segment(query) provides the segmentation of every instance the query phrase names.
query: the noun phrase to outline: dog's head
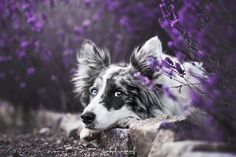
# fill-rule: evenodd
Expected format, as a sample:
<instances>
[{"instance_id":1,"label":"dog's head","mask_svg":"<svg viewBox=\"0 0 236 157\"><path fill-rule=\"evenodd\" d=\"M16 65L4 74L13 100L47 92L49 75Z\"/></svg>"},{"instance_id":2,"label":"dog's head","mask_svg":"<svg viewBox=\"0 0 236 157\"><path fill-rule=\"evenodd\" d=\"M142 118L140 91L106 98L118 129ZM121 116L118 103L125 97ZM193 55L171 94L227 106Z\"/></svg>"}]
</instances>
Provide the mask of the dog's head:
<instances>
[{"instance_id":1,"label":"dog's head","mask_svg":"<svg viewBox=\"0 0 236 157\"><path fill-rule=\"evenodd\" d=\"M78 54L78 70L74 77L75 91L80 97L82 103L85 107L85 108L81 116L86 128L104 130L114 125L118 121L122 119L131 117L141 119L152 117L153 115L151 108L154 106L161 111L161 106L158 102L158 91L149 89L148 87L144 85L134 76L137 72L143 75L150 80L154 77L154 71L150 67L147 62L150 57L158 57L162 55L162 48L161 43L157 37L153 37L142 46L135 49L130 59L130 63L126 65L110 64L110 56L107 50L99 49L91 40L85 40Z\"/></svg>"}]
</instances>

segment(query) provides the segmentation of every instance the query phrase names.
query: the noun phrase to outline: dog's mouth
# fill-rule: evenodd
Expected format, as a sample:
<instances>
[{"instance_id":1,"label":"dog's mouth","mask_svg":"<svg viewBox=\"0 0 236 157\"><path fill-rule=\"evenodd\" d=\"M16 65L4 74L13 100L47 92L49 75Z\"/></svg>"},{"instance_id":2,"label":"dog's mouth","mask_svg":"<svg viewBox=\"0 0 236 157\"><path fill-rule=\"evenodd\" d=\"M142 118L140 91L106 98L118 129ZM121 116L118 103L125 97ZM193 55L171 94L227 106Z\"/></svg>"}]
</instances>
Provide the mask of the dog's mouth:
<instances>
[{"instance_id":1,"label":"dog's mouth","mask_svg":"<svg viewBox=\"0 0 236 157\"><path fill-rule=\"evenodd\" d=\"M105 128L98 128L94 125L96 124L92 124L90 125L85 125L85 128L98 131L101 131L109 129L111 127Z\"/></svg>"},{"instance_id":2,"label":"dog's mouth","mask_svg":"<svg viewBox=\"0 0 236 157\"><path fill-rule=\"evenodd\" d=\"M101 128L95 125L97 124L94 123L90 123L92 124L84 124L84 128L87 128L88 129L100 131L107 130L113 127L115 125L110 125L110 126L105 128Z\"/></svg>"}]
</instances>

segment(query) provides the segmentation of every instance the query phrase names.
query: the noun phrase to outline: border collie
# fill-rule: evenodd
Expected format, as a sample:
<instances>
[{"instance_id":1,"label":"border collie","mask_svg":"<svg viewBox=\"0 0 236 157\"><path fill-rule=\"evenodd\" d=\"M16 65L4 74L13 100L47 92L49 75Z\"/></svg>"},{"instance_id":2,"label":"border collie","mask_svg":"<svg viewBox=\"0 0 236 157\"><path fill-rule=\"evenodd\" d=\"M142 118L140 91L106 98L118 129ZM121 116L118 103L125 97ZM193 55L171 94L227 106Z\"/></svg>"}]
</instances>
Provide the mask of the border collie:
<instances>
[{"instance_id":1,"label":"border collie","mask_svg":"<svg viewBox=\"0 0 236 157\"><path fill-rule=\"evenodd\" d=\"M161 43L157 36L155 36L134 50L131 56L129 64L110 64L110 56L107 50L98 48L92 41L88 40L84 41L78 54L78 69L73 78L73 80L75 87L75 91L81 99L81 102L85 108L81 116L83 124L83 128L80 134L81 139L85 139L93 134L113 127L119 123L119 121L131 119L145 119L164 114L173 115L183 115L193 106L191 98L192 93L195 93L202 89L200 80L197 76L205 77L205 72L200 62L181 62L175 57L169 56L163 52Z\"/></svg>"}]
</instances>

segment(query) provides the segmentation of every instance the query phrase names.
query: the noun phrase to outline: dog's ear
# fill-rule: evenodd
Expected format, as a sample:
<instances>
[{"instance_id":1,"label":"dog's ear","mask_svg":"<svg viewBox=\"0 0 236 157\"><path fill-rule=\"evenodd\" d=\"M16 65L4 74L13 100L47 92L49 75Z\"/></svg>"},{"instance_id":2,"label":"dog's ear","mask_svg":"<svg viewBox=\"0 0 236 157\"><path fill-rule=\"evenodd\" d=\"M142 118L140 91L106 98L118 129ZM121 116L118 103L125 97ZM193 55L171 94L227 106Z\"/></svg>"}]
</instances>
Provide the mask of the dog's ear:
<instances>
[{"instance_id":1,"label":"dog's ear","mask_svg":"<svg viewBox=\"0 0 236 157\"><path fill-rule=\"evenodd\" d=\"M131 64L134 68L135 69L139 71L144 75L150 78L151 78L153 74L153 70L149 64L151 59L154 58L161 58L162 54L163 54L162 50L162 46L161 42L157 36L153 37L147 41L142 45L136 48L133 52L130 60Z\"/></svg>"},{"instance_id":2,"label":"dog's ear","mask_svg":"<svg viewBox=\"0 0 236 157\"><path fill-rule=\"evenodd\" d=\"M100 68L105 67L103 66L108 66L110 62L110 55L107 50L98 48L95 43L90 40L86 39L85 39L82 44L77 56L79 64L84 65L95 68L99 69Z\"/></svg>"},{"instance_id":3,"label":"dog's ear","mask_svg":"<svg viewBox=\"0 0 236 157\"><path fill-rule=\"evenodd\" d=\"M86 39L82 44L81 48L78 53L77 57L78 63L78 69L75 75L74 74L73 80L75 87L75 92L81 97L81 101L83 105L87 105L89 97L89 89L93 84L95 79L102 70L104 68L110 65L110 55L107 50L98 48L91 40Z\"/></svg>"}]
</instances>

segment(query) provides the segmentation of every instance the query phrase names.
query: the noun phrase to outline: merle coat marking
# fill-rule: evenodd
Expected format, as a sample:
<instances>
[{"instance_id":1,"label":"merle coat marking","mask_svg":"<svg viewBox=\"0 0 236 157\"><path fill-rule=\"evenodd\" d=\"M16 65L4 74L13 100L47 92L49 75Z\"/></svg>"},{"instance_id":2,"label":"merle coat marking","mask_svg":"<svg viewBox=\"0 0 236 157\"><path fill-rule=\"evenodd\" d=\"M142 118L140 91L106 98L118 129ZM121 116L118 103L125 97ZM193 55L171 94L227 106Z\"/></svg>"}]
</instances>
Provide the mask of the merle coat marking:
<instances>
[{"instance_id":1,"label":"merle coat marking","mask_svg":"<svg viewBox=\"0 0 236 157\"><path fill-rule=\"evenodd\" d=\"M183 83L199 83L199 79L188 73L193 72L204 77L204 70L200 63L186 62L182 64L183 67L186 72L185 78L175 74L170 78L169 76L163 74L163 71L154 71L147 62L150 57L154 57L161 60L167 57L171 58L172 61L177 62L179 61L175 58L163 53L161 43L158 37L153 37L142 46L135 49L131 57L129 64L110 64L110 56L107 50L98 48L92 41L88 40L84 41L78 55L78 70L73 79L75 87L75 91L79 96L83 105L85 108L82 114L82 118L84 123L84 128L80 135L82 139L89 135L91 133L101 131L109 128L115 125L120 120L126 118L144 119L154 117L161 114L184 115L187 107L192 106L192 100L189 98L194 89L184 86L180 90L172 87L181 85ZM142 84L134 75L138 71L147 78L152 81L153 85L152 89ZM171 99L168 95L164 93L162 86L167 87L169 91L175 96L175 99Z\"/></svg>"}]
</instances>

